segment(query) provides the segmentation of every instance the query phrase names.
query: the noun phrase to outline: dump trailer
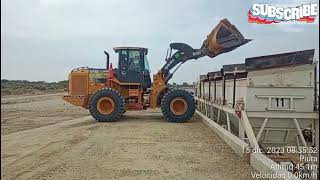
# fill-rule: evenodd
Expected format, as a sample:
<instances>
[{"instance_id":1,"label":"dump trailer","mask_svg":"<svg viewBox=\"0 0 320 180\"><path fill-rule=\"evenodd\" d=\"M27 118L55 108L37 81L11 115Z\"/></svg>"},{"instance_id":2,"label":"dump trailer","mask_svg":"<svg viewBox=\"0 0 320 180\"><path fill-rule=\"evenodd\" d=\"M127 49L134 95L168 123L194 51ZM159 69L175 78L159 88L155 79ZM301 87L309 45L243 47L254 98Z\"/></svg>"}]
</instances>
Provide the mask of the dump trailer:
<instances>
[{"instance_id":1,"label":"dump trailer","mask_svg":"<svg viewBox=\"0 0 320 180\"><path fill-rule=\"evenodd\" d=\"M63 96L64 100L74 105L88 109L93 117L98 121L104 121L108 122L117 120L127 111L133 111L144 110L148 108L160 108L166 120L170 122L180 123L189 120L194 114L196 105L193 97L189 92L179 89L172 89L168 87L168 82L179 67L188 60L195 60L207 56L213 58L219 55L233 50L238 47L243 45L251 40L245 39L235 26L230 23L227 19L223 19L219 23L211 32L203 42L201 48L195 49L184 43L171 43L168 50L164 65L153 77L153 83L151 80L149 67L147 59L148 49L141 47L117 47L113 50L119 54L118 59L118 68L112 68L112 64L109 65L109 53L104 51L107 59L106 68L101 69L97 69L85 67L73 69L69 75L68 95Z\"/></svg>"}]
</instances>

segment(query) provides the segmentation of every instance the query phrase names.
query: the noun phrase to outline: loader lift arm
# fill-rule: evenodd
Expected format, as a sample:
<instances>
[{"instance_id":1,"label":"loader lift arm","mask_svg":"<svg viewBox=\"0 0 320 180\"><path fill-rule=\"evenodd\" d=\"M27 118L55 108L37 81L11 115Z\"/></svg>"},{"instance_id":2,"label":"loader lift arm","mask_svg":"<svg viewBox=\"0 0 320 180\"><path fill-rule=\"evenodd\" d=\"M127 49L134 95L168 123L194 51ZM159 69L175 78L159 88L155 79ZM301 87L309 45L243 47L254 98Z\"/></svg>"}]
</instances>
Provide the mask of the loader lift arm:
<instances>
[{"instance_id":1,"label":"loader lift arm","mask_svg":"<svg viewBox=\"0 0 320 180\"><path fill-rule=\"evenodd\" d=\"M189 60L201 58L205 56L212 58L220 54L228 52L233 50L251 41L250 39L245 39L235 26L230 23L227 19L223 19L212 31L203 42L203 43L200 49L194 49L190 46L186 44L182 43L171 43L167 53L166 61L165 65L161 68L160 73L162 74L164 82L167 83L171 79L173 75L180 66L184 63ZM172 50L177 50L172 56ZM176 67L172 72L169 71Z\"/></svg>"},{"instance_id":2,"label":"loader lift arm","mask_svg":"<svg viewBox=\"0 0 320 180\"><path fill-rule=\"evenodd\" d=\"M161 72L164 77L164 79L166 83L171 79L173 75L180 66L184 63L189 60L196 59L203 57L207 55L214 57L215 55L204 49L194 49L190 46L186 44L182 43L171 43L169 48L168 51L167 56L169 55L170 57L166 57L166 61L165 65L161 68ZM171 56L172 50L178 50L172 55ZM175 67L177 68L172 72L169 71L174 68Z\"/></svg>"}]
</instances>

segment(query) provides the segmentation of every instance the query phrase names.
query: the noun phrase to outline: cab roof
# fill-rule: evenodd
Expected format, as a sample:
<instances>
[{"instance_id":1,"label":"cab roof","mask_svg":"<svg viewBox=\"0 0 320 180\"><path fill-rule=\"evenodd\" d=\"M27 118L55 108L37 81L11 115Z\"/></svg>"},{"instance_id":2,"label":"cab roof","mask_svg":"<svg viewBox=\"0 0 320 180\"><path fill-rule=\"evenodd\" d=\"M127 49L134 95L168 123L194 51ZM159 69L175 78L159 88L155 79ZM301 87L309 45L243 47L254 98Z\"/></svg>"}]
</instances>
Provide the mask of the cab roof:
<instances>
[{"instance_id":1,"label":"cab roof","mask_svg":"<svg viewBox=\"0 0 320 180\"><path fill-rule=\"evenodd\" d=\"M148 48L140 47L115 47L112 49L116 52L118 52L120 50L142 50L146 51L147 54L148 52Z\"/></svg>"}]
</instances>

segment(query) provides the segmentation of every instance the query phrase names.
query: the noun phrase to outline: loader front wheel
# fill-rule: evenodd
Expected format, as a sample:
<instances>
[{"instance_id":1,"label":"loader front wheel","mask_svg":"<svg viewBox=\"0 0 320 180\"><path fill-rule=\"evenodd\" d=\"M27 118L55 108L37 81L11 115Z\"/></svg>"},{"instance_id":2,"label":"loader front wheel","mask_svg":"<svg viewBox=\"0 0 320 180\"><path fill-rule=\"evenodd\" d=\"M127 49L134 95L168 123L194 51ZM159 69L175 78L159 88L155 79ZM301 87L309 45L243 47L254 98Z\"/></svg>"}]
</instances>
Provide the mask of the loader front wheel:
<instances>
[{"instance_id":1,"label":"loader front wheel","mask_svg":"<svg viewBox=\"0 0 320 180\"><path fill-rule=\"evenodd\" d=\"M168 122L178 123L182 123L188 121L194 115L195 109L195 102L193 96L188 92L184 90L177 89L175 90L171 90L166 93L163 97L161 103L161 109L164 116Z\"/></svg>"},{"instance_id":2,"label":"loader front wheel","mask_svg":"<svg viewBox=\"0 0 320 180\"><path fill-rule=\"evenodd\" d=\"M104 88L94 93L90 99L89 105L89 109L91 114L97 121L106 122L111 122L116 120L121 117L124 111L125 103L125 102L123 98L120 93L116 90L111 88Z\"/></svg>"}]
</instances>

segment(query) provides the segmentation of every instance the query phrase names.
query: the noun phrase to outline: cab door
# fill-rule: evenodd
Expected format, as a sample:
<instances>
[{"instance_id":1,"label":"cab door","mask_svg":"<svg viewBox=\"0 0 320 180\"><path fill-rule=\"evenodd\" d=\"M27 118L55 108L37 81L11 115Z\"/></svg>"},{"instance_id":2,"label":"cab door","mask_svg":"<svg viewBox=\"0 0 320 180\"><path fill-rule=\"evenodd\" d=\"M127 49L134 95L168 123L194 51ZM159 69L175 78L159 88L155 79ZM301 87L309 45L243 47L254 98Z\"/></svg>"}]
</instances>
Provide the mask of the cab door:
<instances>
[{"instance_id":1,"label":"cab door","mask_svg":"<svg viewBox=\"0 0 320 180\"><path fill-rule=\"evenodd\" d=\"M139 50L121 50L119 53L119 69L118 78L120 82L140 83L143 83L144 78L143 75L144 68L143 59Z\"/></svg>"}]
</instances>

